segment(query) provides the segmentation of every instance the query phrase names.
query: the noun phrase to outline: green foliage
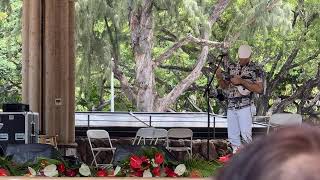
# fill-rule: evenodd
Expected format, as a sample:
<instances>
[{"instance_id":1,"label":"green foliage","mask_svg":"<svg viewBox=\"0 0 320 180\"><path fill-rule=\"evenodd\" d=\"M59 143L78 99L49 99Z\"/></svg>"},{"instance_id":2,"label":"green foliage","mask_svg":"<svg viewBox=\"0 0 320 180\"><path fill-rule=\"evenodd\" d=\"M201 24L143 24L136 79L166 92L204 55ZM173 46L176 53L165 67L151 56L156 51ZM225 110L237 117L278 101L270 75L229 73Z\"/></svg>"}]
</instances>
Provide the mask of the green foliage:
<instances>
[{"instance_id":1,"label":"green foliage","mask_svg":"<svg viewBox=\"0 0 320 180\"><path fill-rule=\"evenodd\" d=\"M205 177L209 177L214 175L218 172L216 171L224 166L223 165L215 161L208 161L195 157L188 159L183 162L186 166L188 171L191 172L191 170L195 170L199 171L202 176Z\"/></svg>"},{"instance_id":2,"label":"green foliage","mask_svg":"<svg viewBox=\"0 0 320 180\"><path fill-rule=\"evenodd\" d=\"M262 65L267 74L271 74L269 81L274 80L295 47L299 47L298 54L291 64L298 64L293 68L287 68L287 73L268 98L271 105L278 96L290 96L302 85L308 80L314 78L317 71L317 65L320 60L319 55L304 63L307 59L320 49L320 20L319 16L320 4L317 0L305 0L302 6L301 1L291 0L282 0L273 5L269 0L238 0L233 1L211 29L211 41L222 41L229 38L233 40L240 31L240 38L235 40L231 46L230 53L232 60L236 60L237 47L244 42L253 46L254 51L253 60ZM83 111L91 110L110 99L110 74L112 65L111 58L117 56L121 69L131 85L135 85L135 64L131 47L130 32L128 17L130 8L135 9L141 5L142 0L119 1L91 0L77 0L76 6L76 110ZM153 5L154 29L152 57L157 57L170 47L178 40L190 33L199 37L203 28L207 28L207 18L218 0L155 0ZM0 104L6 102L21 101L21 14L22 0L0 0ZM175 87L182 79L188 75L195 64L200 48L192 44L187 44L180 49L170 58L165 61L162 67L155 69L157 95L162 98ZM188 98L201 109L205 110L206 104L202 93L207 81L207 77L212 75L204 71L204 75L195 82L190 89L182 94L171 108L176 111L198 111L190 102ZM135 106L120 89L120 82L115 80L116 96L115 103L117 111L135 110ZM218 112L224 105L218 102L212 102L214 111ZM319 87L313 87L310 97L315 96L319 91ZM220 51L210 50L210 58L218 56ZM102 109L106 111L110 109L110 105L106 104ZM290 111L295 111L296 107L289 105ZM299 14L295 20L294 12ZM279 52L283 54L278 60Z\"/></svg>"},{"instance_id":3,"label":"green foliage","mask_svg":"<svg viewBox=\"0 0 320 180\"><path fill-rule=\"evenodd\" d=\"M245 40L250 40L254 36L262 34L266 39L270 31L276 29L280 32L284 34L291 30L292 10L292 6L288 3L281 1L277 1L276 5L272 5L273 1L265 0L257 0L253 1L237 1L231 8L231 13L233 14L228 30L227 36L233 36L240 31L240 39Z\"/></svg>"},{"instance_id":4,"label":"green foliage","mask_svg":"<svg viewBox=\"0 0 320 180\"><path fill-rule=\"evenodd\" d=\"M236 59L237 47L243 43L248 43L254 46L254 61L264 64L263 68L269 73L274 70L272 68L273 61L266 61L274 57L283 50L284 55L279 61L274 74L275 75L279 72L283 64L293 48L297 45L297 41L304 30L302 19L298 18L296 27L292 27L293 15L292 11L297 10L298 3L295 1L279 1L273 5L273 1L263 0L243 1L233 1L220 20L215 24L211 30L212 34L212 40L222 41L228 37L232 39L240 31L240 37L239 41L234 42L230 51L232 59ZM207 18L213 7L218 1L195 1L197 0L177 1L158 0L154 2L154 47L151 56L156 57L161 54L177 40L189 33L199 36L200 32L199 27L206 27ZM106 7L106 9L111 8L106 15L113 34L119 32L119 41L117 45L120 57L120 68L129 79L129 83L134 84L135 70L135 65L130 44L130 32L127 19L118 17L128 17L128 12L126 8L130 6L134 9L141 7L142 1L136 1L132 0L127 3L111 1ZM199 50L196 46L189 44L179 50L162 65L169 67L172 66L178 67L174 69L168 68L158 68L155 70L156 82L156 89L159 97L165 96L173 88L185 77L189 74L190 71L184 71L180 68L192 69L196 61ZM289 95L297 89L289 84L295 83L300 84L304 82L309 78L313 77L316 71L316 67L314 63L307 63L290 70L288 75L278 88L274 91L273 96L282 95ZM185 92L171 108L177 111L193 111L198 110L186 99L190 98L201 109L205 110L205 101L202 96L202 88L197 91ZM316 44L320 42L314 39L319 39L319 34L315 31L319 26L318 18L311 25L305 41L306 45L300 45L303 47L294 61L295 64L303 60L312 52L317 48ZM86 73L81 83L93 96L85 95L87 98L86 102L92 102L91 106L87 103L88 109L98 103L101 98L99 94L99 83L97 83L103 76L87 76L91 73ZM117 110L123 110L134 109L134 105L126 99L123 103L124 96L119 90L116 95L122 99L116 99ZM93 19L97 24L94 29L101 34L106 31L106 25L97 14L104 14L103 10L98 12L89 10L89 12L96 13ZM312 13L319 9L313 1L305 1L305 18L310 17ZM207 84L207 76L203 76L195 82L195 87L203 87ZM104 36L105 42L105 48L110 49L113 43L108 36ZM213 102L215 112L225 105L218 102ZM104 98L108 99L108 89L105 89ZM78 49L78 54L83 54L86 49ZM94 59L90 58L90 65L95 64ZM85 58L79 58L79 62L84 63ZM82 19L83 13L79 13L77 17ZM212 51L212 55L218 55L218 51ZM88 88L88 83L92 86L96 86L96 88ZM108 56L113 56L111 49ZM86 103L82 103L82 107L86 107ZM79 77L82 72L79 67ZM85 97L80 94L76 97ZM108 79L104 84L109 84ZM121 86L117 81L116 86ZM87 79L87 84L83 82ZM104 110L108 110L108 105ZM83 67L89 67L87 64ZM84 5L87 1L83 1ZM86 23L89 21L82 21Z\"/></svg>"},{"instance_id":5,"label":"green foliage","mask_svg":"<svg viewBox=\"0 0 320 180\"><path fill-rule=\"evenodd\" d=\"M19 102L21 99L21 71L22 67L21 62L21 48L22 44L21 33L21 14L22 0L13 0L5 1L1 1L0 5L0 78L0 104L8 102Z\"/></svg>"}]
</instances>

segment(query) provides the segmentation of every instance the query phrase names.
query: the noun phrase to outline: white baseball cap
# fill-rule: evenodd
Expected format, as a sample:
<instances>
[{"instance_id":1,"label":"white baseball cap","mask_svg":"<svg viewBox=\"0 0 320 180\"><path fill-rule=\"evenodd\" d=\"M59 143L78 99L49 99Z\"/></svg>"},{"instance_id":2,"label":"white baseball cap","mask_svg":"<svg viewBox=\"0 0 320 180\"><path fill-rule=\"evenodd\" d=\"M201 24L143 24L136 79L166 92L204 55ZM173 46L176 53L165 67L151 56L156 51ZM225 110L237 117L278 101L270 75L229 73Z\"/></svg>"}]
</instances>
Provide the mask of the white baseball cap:
<instances>
[{"instance_id":1,"label":"white baseball cap","mask_svg":"<svg viewBox=\"0 0 320 180\"><path fill-rule=\"evenodd\" d=\"M252 50L250 46L248 45L241 45L238 50L238 54L239 58L249 58L252 52Z\"/></svg>"}]
</instances>

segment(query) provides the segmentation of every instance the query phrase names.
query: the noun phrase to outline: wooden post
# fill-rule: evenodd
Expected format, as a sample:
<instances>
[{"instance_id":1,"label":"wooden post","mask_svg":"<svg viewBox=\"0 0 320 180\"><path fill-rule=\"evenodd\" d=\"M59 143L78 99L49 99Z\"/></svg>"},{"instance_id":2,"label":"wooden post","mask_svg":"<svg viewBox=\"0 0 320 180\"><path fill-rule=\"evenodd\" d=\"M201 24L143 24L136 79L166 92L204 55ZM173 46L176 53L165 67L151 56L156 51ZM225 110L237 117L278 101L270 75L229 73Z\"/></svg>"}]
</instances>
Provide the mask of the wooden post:
<instances>
[{"instance_id":1,"label":"wooden post","mask_svg":"<svg viewBox=\"0 0 320 180\"><path fill-rule=\"evenodd\" d=\"M68 125L68 130L69 130L67 134L68 136L68 142L71 143L75 142L75 112L74 114L75 108L75 1L73 0L69 0L69 28L68 26L69 32L69 73L69 77L68 81L69 89L68 95L69 99L69 103L68 108L69 106L69 112L71 111L72 113L68 113L68 120L69 118Z\"/></svg>"},{"instance_id":2,"label":"wooden post","mask_svg":"<svg viewBox=\"0 0 320 180\"><path fill-rule=\"evenodd\" d=\"M28 86L29 84L29 74L28 76L29 68L29 19L30 9L29 11L30 5L30 1L28 1L24 0L23 2L22 29L22 42L23 40L22 48L22 87L23 85L22 92L22 102L25 103L29 102L28 98L29 90Z\"/></svg>"},{"instance_id":3,"label":"wooden post","mask_svg":"<svg viewBox=\"0 0 320 180\"><path fill-rule=\"evenodd\" d=\"M58 135L58 144L73 144L75 139L74 113L75 105L75 79L74 75L75 63L74 27L75 29L74 10L74 0L24 0L23 9L23 93L23 102L30 104L32 111L41 113L41 121L44 125L42 130L46 135L53 136ZM41 21L45 23L41 26Z\"/></svg>"}]
</instances>

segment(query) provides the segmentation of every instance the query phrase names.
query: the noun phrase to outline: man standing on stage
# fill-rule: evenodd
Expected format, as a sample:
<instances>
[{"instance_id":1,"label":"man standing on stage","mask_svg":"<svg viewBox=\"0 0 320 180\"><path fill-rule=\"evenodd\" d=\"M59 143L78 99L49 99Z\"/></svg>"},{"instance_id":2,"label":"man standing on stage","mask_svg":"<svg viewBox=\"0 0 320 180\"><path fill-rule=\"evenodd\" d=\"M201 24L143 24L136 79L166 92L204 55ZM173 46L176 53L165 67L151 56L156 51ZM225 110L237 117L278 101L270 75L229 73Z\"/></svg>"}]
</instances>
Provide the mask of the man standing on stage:
<instances>
[{"instance_id":1,"label":"man standing on stage","mask_svg":"<svg viewBox=\"0 0 320 180\"><path fill-rule=\"evenodd\" d=\"M263 80L262 82L263 71L256 65L250 61L251 56L252 52L251 47L247 45L241 45L238 51L239 62L235 63L229 63L228 67L226 68L226 72L222 73L222 69L218 68L216 75L220 87L225 90L228 100L227 120L228 126L228 138L231 143L234 153L241 145L241 140L240 135L245 143L250 143L252 139L252 117L251 106L253 102L253 93L263 93Z\"/></svg>"}]
</instances>

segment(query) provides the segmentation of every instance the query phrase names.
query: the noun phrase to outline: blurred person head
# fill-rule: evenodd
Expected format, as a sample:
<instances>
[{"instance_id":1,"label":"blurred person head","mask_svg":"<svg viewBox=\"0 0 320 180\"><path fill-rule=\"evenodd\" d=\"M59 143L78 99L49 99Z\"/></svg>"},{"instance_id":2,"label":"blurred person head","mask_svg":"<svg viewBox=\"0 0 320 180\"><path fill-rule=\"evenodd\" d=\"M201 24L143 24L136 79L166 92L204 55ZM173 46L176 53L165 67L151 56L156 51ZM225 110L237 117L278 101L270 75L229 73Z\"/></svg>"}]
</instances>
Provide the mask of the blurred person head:
<instances>
[{"instance_id":1,"label":"blurred person head","mask_svg":"<svg viewBox=\"0 0 320 180\"><path fill-rule=\"evenodd\" d=\"M320 179L320 129L312 126L304 125L300 127L287 127L275 132L268 136L259 139L248 145L238 154L233 157L221 170L218 174L215 180L289 180L293 179L306 180L313 180Z\"/></svg>"},{"instance_id":2,"label":"blurred person head","mask_svg":"<svg viewBox=\"0 0 320 180\"><path fill-rule=\"evenodd\" d=\"M251 46L247 45L241 45L238 50L238 54L239 60L240 65L245 65L249 63L252 51L252 50Z\"/></svg>"}]
</instances>

